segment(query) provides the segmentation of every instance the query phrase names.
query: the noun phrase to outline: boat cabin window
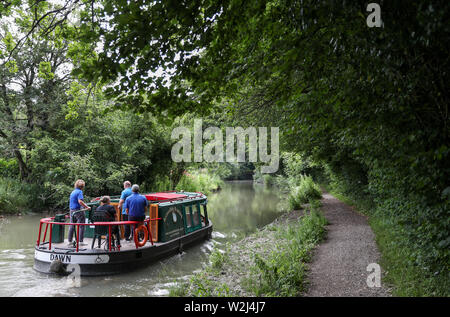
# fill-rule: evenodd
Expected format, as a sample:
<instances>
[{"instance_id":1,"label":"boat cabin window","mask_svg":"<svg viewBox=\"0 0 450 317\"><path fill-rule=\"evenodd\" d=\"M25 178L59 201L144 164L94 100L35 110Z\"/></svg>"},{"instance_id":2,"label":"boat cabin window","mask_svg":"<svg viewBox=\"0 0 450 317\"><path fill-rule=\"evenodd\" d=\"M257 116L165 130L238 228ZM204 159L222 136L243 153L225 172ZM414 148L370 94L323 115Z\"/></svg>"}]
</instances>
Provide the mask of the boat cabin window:
<instances>
[{"instance_id":1,"label":"boat cabin window","mask_svg":"<svg viewBox=\"0 0 450 317\"><path fill-rule=\"evenodd\" d=\"M191 217L192 219L191 213L192 215L192 206L186 206L185 211L186 209L186 224L187 228L190 228L192 225L192 221Z\"/></svg>"},{"instance_id":2,"label":"boat cabin window","mask_svg":"<svg viewBox=\"0 0 450 317\"><path fill-rule=\"evenodd\" d=\"M198 226L200 222L200 220L199 213L200 215L199 204L198 206L197 204L192 206L193 208L193 223L194 227Z\"/></svg>"}]
</instances>

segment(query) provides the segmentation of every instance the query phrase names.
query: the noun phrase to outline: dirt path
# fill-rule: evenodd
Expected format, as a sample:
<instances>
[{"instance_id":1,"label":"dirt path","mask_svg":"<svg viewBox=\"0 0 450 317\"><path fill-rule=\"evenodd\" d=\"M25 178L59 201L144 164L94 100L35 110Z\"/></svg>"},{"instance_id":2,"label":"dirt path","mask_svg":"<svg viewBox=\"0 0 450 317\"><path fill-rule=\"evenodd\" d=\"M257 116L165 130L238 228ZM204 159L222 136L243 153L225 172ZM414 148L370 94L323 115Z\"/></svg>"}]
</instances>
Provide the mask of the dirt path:
<instances>
[{"instance_id":1,"label":"dirt path","mask_svg":"<svg viewBox=\"0 0 450 317\"><path fill-rule=\"evenodd\" d=\"M374 273L373 269L369 272L366 267L371 263L379 263L380 254L375 242L375 237L367 221L367 217L360 214L328 193L324 193L322 201L323 205L322 210L329 223L327 227L327 239L315 249L309 272L309 289L305 296L391 296L381 280L381 287L368 287L367 282L368 276Z\"/></svg>"}]
</instances>

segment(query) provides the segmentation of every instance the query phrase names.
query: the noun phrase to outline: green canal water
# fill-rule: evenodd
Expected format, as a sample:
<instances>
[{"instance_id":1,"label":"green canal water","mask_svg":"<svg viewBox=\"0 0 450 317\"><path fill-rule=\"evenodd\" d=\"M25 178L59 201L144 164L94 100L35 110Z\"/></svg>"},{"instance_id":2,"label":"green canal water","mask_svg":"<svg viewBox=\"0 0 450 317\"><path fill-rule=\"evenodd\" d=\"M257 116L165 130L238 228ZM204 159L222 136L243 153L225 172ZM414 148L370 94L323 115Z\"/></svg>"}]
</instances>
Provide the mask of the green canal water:
<instances>
[{"instance_id":1,"label":"green canal water","mask_svg":"<svg viewBox=\"0 0 450 317\"><path fill-rule=\"evenodd\" d=\"M39 273L33 270L34 245L37 238L39 220L43 215L28 215L20 217L6 217L0 219L0 296L151 296L167 296L170 288L174 283L188 279L207 264L209 254L215 248L224 248L227 242L232 243L253 232L257 229L273 221L278 215L277 209L278 193L273 189L268 189L261 185L255 185L251 182L241 181L237 182L227 182L221 191L208 196L208 213L214 228L212 239L186 250L182 253L153 264L139 270L119 275L98 277L82 277L79 285L69 278L52 276Z\"/></svg>"}]
</instances>

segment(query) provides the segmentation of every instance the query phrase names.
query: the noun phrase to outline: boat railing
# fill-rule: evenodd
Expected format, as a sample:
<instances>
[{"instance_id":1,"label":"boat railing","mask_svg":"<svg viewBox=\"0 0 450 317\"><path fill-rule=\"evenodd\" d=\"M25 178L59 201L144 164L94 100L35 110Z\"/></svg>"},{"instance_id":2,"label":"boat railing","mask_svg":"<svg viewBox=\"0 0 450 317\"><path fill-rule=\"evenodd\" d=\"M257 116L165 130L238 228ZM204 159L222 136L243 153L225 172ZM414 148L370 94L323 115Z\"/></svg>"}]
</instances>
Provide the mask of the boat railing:
<instances>
[{"instance_id":1,"label":"boat railing","mask_svg":"<svg viewBox=\"0 0 450 317\"><path fill-rule=\"evenodd\" d=\"M54 221L55 217L49 217L40 219L39 228L38 239L36 243L38 247L43 244L46 244L46 235L49 228L49 232L48 249L51 250L52 240L52 231L53 225L68 226L76 226L76 252L79 252L79 232L80 226L108 226L108 243L109 251L112 251L112 247L111 234L112 226L119 225L133 225L137 226L142 223L144 223L148 230L150 243L153 245L153 241L150 222L161 220L161 218L147 218L143 221L118 221L104 222L82 223L62 222L58 222ZM45 229L42 241L41 242L42 225L45 224ZM89 209L82 209L84 210L78 210L81 212ZM136 242L135 240L136 248L139 248Z\"/></svg>"}]
</instances>

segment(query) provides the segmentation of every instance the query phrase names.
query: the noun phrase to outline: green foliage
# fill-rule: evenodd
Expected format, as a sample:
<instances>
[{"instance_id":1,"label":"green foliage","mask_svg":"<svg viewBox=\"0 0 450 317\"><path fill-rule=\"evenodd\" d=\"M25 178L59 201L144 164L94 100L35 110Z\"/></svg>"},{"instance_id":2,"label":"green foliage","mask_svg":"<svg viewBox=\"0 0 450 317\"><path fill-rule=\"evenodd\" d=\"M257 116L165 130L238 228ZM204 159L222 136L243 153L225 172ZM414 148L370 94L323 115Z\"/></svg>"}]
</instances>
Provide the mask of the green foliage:
<instances>
[{"instance_id":1,"label":"green foliage","mask_svg":"<svg viewBox=\"0 0 450 317\"><path fill-rule=\"evenodd\" d=\"M320 175L322 171L323 167L319 164L313 161L309 158L299 153L289 152L285 152L283 151L280 156L283 174L287 176L289 183L291 187L298 185L301 181L301 175L309 175L314 179Z\"/></svg>"},{"instance_id":2,"label":"green foliage","mask_svg":"<svg viewBox=\"0 0 450 317\"><path fill-rule=\"evenodd\" d=\"M229 254L229 250L230 246L228 245L227 244L225 251L220 250L216 248L212 252L209 257L211 264L210 264L212 269L216 270L220 270L224 267L223 266L230 262Z\"/></svg>"},{"instance_id":3,"label":"green foliage","mask_svg":"<svg viewBox=\"0 0 450 317\"><path fill-rule=\"evenodd\" d=\"M443 290L436 290L443 281L449 280L448 272L448 265L450 258L448 246L449 210L448 200L432 204L423 196L398 185L399 180L405 180L405 178L387 180L384 176L384 182L373 186L381 180L373 179L367 180L361 172L359 177L348 177L345 172L337 173L338 169L327 168L327 173L329 177L329 189L340 198L356 204L358 208L371 216L373 229L377 235L377 240L386 259L385 264L385 270L398 273L392 273L390 281L395 284L398 294L419 294L423 295L442 294ZM434 282L435 287L425 285L422 281ZM356 169L350 169L355 176ZM377 195L383 193L384 199ZM415 279L421 274L422 279Z\"/></svg>"},{"instance_id":4,"label":"green foliage","mask_svg":"<svg viewBox=\"0 0 450 317\"><path fill-rule=\"evenodd\" d=\"M30 154L29 165L33 172L33 176L43 184L43 190L47 198L46 203L54 207L63 207L67 205L67 198L71 191L75 180L80 178L86 181L85 196L92 197L108 194L118 194L122 189L122 184L125 179L142 185L142 189L147 191L170 190L174 187L170 177L170 171L173 167L173 163L170 157L171 144L169 127L159 125L155 118L124 112L110 112L104 113L101 107L91 105L79 111L77 120L63 120L57 132L52 135L43 133L38 134L34 140L33 149ZM82 120L83 124L78 124L78 120Z\"/></svg>"},{"instance_id":5,"label":"green foliage","mask_svg":"<svg viewBox=\"0 0 450 317\"><path fill-rule=\"evenodd\" d=\"M428 268L424 268L421 262L425 255L418 256L417 248L413 246L408 238L408 232L405 230L399 230L399 226L391 221L378 216L373 216L369 222L376 235L376 240L382 254L381 264L386 273L384 277L385 282L396 286L393 290L393 295L398 296L418 297L419 296L446 297L450 296L450 271L448 267L448 263L443 263L441 267L436 271L432 271ZM438 254L436 251L432 250L425 244L425 249L434 254Z\"/></svg>"},{"instance_id":6,"label":"green foliage","mask_svg":"<svg viewBox=\"0 0 450 317\"><path fill-rule=\"evenodd\" d=\"M188 282L184 282L180 283L181 282L174 281L172 285L169 286L169 297L185 297L189 294L187 294L188 288Z\"/></svg>"},{"instance_id":7,"label":"green foliage","mask_svg":"<svg viewBox=\"0 0 450 317\"><path fill-rule=\"evenodd\" d=\"M38 70L38 76L46 80L50 80L54 78L55 76L53 72L52 74L52 66L50 62L46 62L42 61L39 63Z\"/></svg>"},{"instance_id":8,"label":"green foliage","mask_svg":"<svg viewBox=\"0 0 450 317\"><path fill-rule=\"evenodd\" d=\"M253 290L257 296L298 296L300 292L304 290L304 286L302 284L306 276L306 268L305 264L297 259L297 261L291 262L290 256L285 253L279 253L278 255L279 259L276 260L272 257L269 262L264 260L257 255L255 257L256 266L261 273L261 279L259 287Z\"/></svg>"},{"instance_id":9,"label":"green foliage","mask_svg":"<svg viewBox=\"0 0 450 317\"><path fill-rule=\"evenodd\" d=\"M190 296L199 297L226 297L231 296L228 286L224 284L218 285L209 281L208 276L204 274L195 274L191 277L189 285L191 289Z\"/></svg>"},{"instance_id":10,"label":"green foliage","mask_svg":"<svg viewBox=\"0 0 450 317\"><path fill-rule=\"evenodd\" d=\"M300 175L298 182L299 185L292 187L291 191L288 197L290 208L296 210L300 209L302 204L310 203L321 198L322 196L320 187L316 184L314 182L310 176L304 176Z\"/></svg>"},{"instance_id":11,"label":"green foliage","mask_svg":"<svg viewBox=\"0 0 450 317\"><path fill-rule=\"evenodd\" d=\"M216 282L211 280L210 274L219 274L224 265L230 262L228 253L229 251L229 245L227 245L226 250L222 251L216 248L212 252L209 257L209 263L203 271L195 273L189 280L188 282L180 283L176 283L169 291L169 296L183 296L206 297L225 297L232 296L229 287L225 284Z\"/></svg>"},{"instance_id":12,"label":"green foliage","mask_svg":"<svg viewBox=\"0 0 450 317\"><path fill-rule=\"evenodd\" d=\"M11 32L6 32L6 33L3 39L1 40L4 42L6 51L11 52L16 44L12 35Z\"/></svg>"},{"instance_id":13,"label":"green foliage","mask_svg":"<svg viewBox=\"0 0 450 317\"><path fill-rule=\"evenodd\" d=\"M252 179L254 170L255 168L254 164L250 162L246 162L234 164L223 162L225 163L220 163L218 167L227 168L229 172L222 177L221 176L222 179L231 180L247 180Z\"/></svg>"},{"instance_id":14,"label":"green foliage","mask_svg":"<svg viewBox=\"0 0 450 317\"><path fill-rule=\"evenodd\" d=\"M248 286L256 296L298 296L306 289L306 283L305 279L307 271L306 263L310 262L312 249L322 240L325 234L325 226L327 223L322 214L316 211L312 211L299 219L298 222L285 228L280 228L278 233L280 241L280 247L269 256L264 258L255 253L255 265Z\"/></svg>"},{"instance_id":15,"label":"green foliage","mask_svg":"<svg viewBox=\"0 0 450 317\"><path fill-rule=\"evenodd\" d=\"M301 209L302 205L305 204L314 202L322 197L320 187L313 181L313 177L306 173L310 173L318 177L323 174L323 167L319 164L313 162L302 155L290 152L281 152L281 163L280 174L276 175L268 174L261 175L257 168L254 178L256 182L261 182L269 187L275 185L280 189L282 193L286 194L287 205L290 210L296 210Z\"/></svg>"},{"instance_id":16,"label":"green foliage","mask_svg":"<svg viewBox=\"0 0 450 317\"><path fill-rule=\"evenodd\" d=\"M17 160L21 180L32 180L31 171L28 160L33 147L32 140L35 135L41 132L53 133L57 122L61 120L61 105L65 104L67 100L64 93L70 80L68 62L66 55L66 43L61 37L62 24L48 26L54 22L51 15L47 15L47 10L56 9L53 4L41 1L30 9L26 3L12 1L8 10L12 11L14 19L1 19L0 28L5 34L0 42L0 141L5 153L0 155L9 157L13 155Z\"/></svg>"},{"instance_id":17,"label":"green foliage","mask_svg":"<svg viewBox=\"0 0 450 317\"><path fill-rule=\"evenodd\" d=\"M270 174L265 174L263 175L262 176L263 184L266 186L271 186L275 183L274 176L273 176Z\"/></svg>"},{"instance_id":18,"label":"green foliage","mask_svg":"<svg viewBox=\"0 0 450 317\"><path fill-rule=\"evenodd\" d=\"M383 28L368 28L365 22L367 3L346 3L303 1L283 2L249 1L239 7L244 17L235 27L224 14L218 24L232 35L223 37L221 42L204 54L212 59L205 69L212 73L215 68L227 82L217 81L220 90L236 97L233 106L235 114L241 121L276 126L283 132L283 147L294 153L298 152L314 161L323 163L333 176L332 182L337 183L353 196L359 196L368 208L401 232L412 256L408 261L419 267L430 276L447 268L450 261L447 244L450 210L449 190L450 168L448 94L444 83L449 81L449 57L446 39L449 35L449 28L444 27L450 7L448 1L424 1L412 3L404 1L382 3ZM230 4L228 17L238 15ZM293 170L301 170L301 166L293 166ZM211 91L219 88L209 84Z\"/></svg>"},{"instance_id":19,"label":"green foliage","mask_svg":"<svg viewBox=\"0 0 450 317\"><path fill-rule=\"evenodd\" d=\"M377 243L382 255L381 260L381 264L385 273L384 278L384 282L393 286L393 295L398 296L449 296L450 282L450 272L448 269L448 264L443 263L436 269L431 269L423 265L423 259L440 253L432 249L426 240L421 242L424 244L419 249L416 243L412 243L410 239L411 229L407 229L396 221L397 217L385 217L384 212L376 211L376 207L372 202L368 202L369 197L363 193L358 194L356 190L350 191L346 185L340 185L334 177L334 182L327 185L327 190L331 191L333 195L349 204L355 205L359 210L370 216L369 222L375 234ZM421 252L426 251L432 254L425 254ZM399 207L387 206L390 209Z\"/></svg>"},{"instance_id":20,"label":"green foliage","mask_svg":"<svg viewBox=\"0 0 450 317\"><path fill-rule=\"evenodd\" d=\"M17 161L14 159L6 159L0 158L0 177L8 177L12 178L13 177L17 177L19 171Z\"/></svg>"},{"instance_id":21,"label":"green foliage","mask_svg":"<svg viewBox=\"0 0 450 317\"><path fill-rule=\"evenodd\" d=\"M12 60L13 61L9 61L5 63L5 66L8 71L10 74L14 74L18 72L18 69L16 61Z\"/></svg>"},{"instance_id":22,"label":"green foliage","mask_svg":"<svg viewBox=\"0 0 450 317\"><path fill-rule=\"evenodd\" d=\"M185 171L183 175L178 183L175 188L177 190L181 190L194 192L199 191L206 194L218 189L223 185L223 181L221 180L219 176L210 173L205 170L201 170L199 171Z\"/></svg>"},{"instance_id":23,"label":"green foliage","mask_svg":"<svg viewBox=\"0 0 450 317\"><path fill-rule=\"evenodd\" d=\"M40 190L38 185L34 185L24 184L16 179L10 178L3 178L3 176L0 180L0 213L11 214L15 214L21 212L33 211L36 207L36 203L39 198Z\"/></svg>"},{"instance_id":24,"label":"green foliage","mask_svg":"<svg viewBox=\"0 0 450 317\"><path fill-rule=\"evenodd\" d=\"M239 282L239 287L241 287L252 296L299 296L305 290L307 267L306 263L310 261L313 249L325 236L325 226L327 222L316 206L312 206L309 210L295 222L290 223L272 224L265 233L259 232L254 235L262 234L265 246L259 247L252 243L251 253L254 261L243 260L239 261L242 256L240 248L232 249L228 244L224 251L214 250L210 255L208 265L201 271L193 275L187 282L177 283L170 291L170 296L233 296L228 286L222 282L221 275L231 272L244 275ZM272 252L267 252L267 233L276 244L271 246ZM250 247L244 243L243 248Z\"/></svg>"},{"instance_id":25,"label":"green foliage","mask_svg":"<svg viewBox=\"0 0 450 317\"><path fill-rule=\"evenodd\" d=\"M145 188L142 190L147 191L151 191L156 192L167 191L172 190L173 186L172 187L172 182L168 176L166 175L160 175L154 183L152 187L148 190Z\"/></svg>"},{"instance_id":26,"label":"green foliage","mask_svg":"<svg viewBox=\"0 0 450 317\"><path fill-rule=\"evenodd\" d=\"M83 85L76 81L74 81L70 84L70 88L66 91L66 95L71 99L67 101L66 106L66 112L65 119L69 120L73 120L78 118L78 111L82 104L85 97L83 93L84 87Z\"/></svg>"},{"instance_id":27,"label":"green foliage","mask_svg":"<svg viewBox=\"0 0 450 317\"><path fill-rule=\"evenodd\" d=\"M409 261L431 275L449 267L448 241L450 206L450 149L449 98L447 85L449 81L448 26L449 2L445 0L405 1L386 1L382 3L383 28L369 28L366 23L367 1L336 2L332 1L273 1L269 0L231 1L158 2L147 5L124 1L107 1L91 6L92 1L69 1L63 6L56 8L46 1L37 2L34 10L29 10L18 0L13 0L0 7L0 16L16 14L15 22L26 40L6 27L0 46L0 107L1 111L0 128L1 147L16 156L22 179L35 177L48 185L72 182L62 161L73 158L82 165L97 160L102 163L88 171L96 173L90 180L96 186L110 175L114 183L129 173L141 182L153 172L172 169L161 156L166 157L167 143L152 143L152 136L136 138L135 131L149 131L143 125L127 130L133 142L113 128L120 141L113 142L110 134L94 143L88 136L103 136L101 128L90 125L87 131L61 124L63 117L59 107L67 103L67 118L93 119L92 113L79 114L84 108L77 91L70 96L59 94L71 87L57 69L69 55L75 65L74 76L95 83L110 84L105 93L117 108L134 110L140 113L149 112L162 117L173 117L188 112L203 113L223 107L242 123L281 127L283 147L291 152L302 152L302 161L287 159L288 181L297 179L299 172L316 177L302 165L306 158L326 164L334 183L355 195L360 192L374 214L388 222L400 233L411 252ZM39 163L33 141L40 138L57 139L66 146L50 146L49 151L39 150L51 160ZM76 29L65 23L72 9L81 23ZM40 74L30 86L22 81L30 73ZM15 80L27 88L16 91L8 85ZM93 53L100 39L102 49L99 54ZM52 69L44 62L54 61ZM115 158L117 142L121 149ZM183 179L186 186L192 180ZM105 126L99 119L96 125ZM172 74L169 82L165 76Z\"/></svg>"}]
</instances>

